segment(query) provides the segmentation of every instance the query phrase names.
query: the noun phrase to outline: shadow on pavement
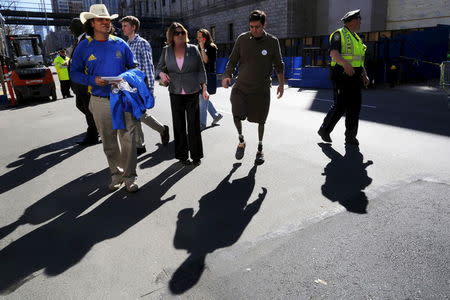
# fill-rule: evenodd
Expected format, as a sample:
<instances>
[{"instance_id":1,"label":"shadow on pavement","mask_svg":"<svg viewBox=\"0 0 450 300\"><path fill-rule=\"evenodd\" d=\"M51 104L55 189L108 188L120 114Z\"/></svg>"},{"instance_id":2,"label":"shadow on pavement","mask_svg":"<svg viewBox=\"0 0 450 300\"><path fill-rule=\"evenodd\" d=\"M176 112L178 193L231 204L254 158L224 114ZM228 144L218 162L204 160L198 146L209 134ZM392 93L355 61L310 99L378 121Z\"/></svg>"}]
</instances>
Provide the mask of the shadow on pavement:
<instances>
[{"instance_id":1,"label":"shadow on pavement","mask_svg":"<svg viewBox=\"0 0 450 300\"><path fill-rule=\"evenodd\" d=\"M36 272L44 269L44 273L48 276L56 276L67 270L79 262L91 249L95 244L118 236L152 213L167 202L174 199L175 195L162 199L166 192L177 182L191 171L193 167L183 167L175 162L155 178L143 186L139 192L132 194L126 192L122 189L109 196L106 200L89 212L83 215L83 211L103 197L108 192L104 191L109 181L103 182L107 170L85 177L81 177L40 200L36 206L29 209L27 218L33 222L40 222L59 212L63 213L50 222L16 240L0 251L0 294L10 294L26 282L36 276ZM57 202L74 201L81 203L60 204L65 208L52 208ZM101 190L90 192L93 187L89 180L97 181ZM66 196L79 193L79 197L73 196L66 200ZM33 216L32 212L38 211L42 216ZM78 190L88 189L82 192Z\"/></svg>"},{"instance_id":2,"label":"shadow on pavement","mask_svg":"<svg viewBox=\"0 0 450 300\"><path fill-rule=\"evenodd\" d=\"M324 169L323 176L326 176L325 181L321 188L323 196L334 202L338 202L348 210L346 211L362 214L367 213L368 199L363 190L372 183L372 179L367 174L366 168L374 163L370 160L364 163L363 155L361 153L358 146L346 146L346 151L344 157L332 148L331 144L321 143L317 144L322 148L323 153L332 160Z\"/></svg>"},{"instance_id":3,"label":"shadow on pavement","mask_svg":"<svg viewBox=\"0 0 450 300\"><path fill-rule=\"evenodd\" d=\"M450 136L450 113L447 108L448 102L446 95L438 90L427 90L426 87L408 86L403 86L392 89L377 89L363 90L362 101L363 106L360 115L360 119L372 122L383 124L446 136ZM332 90L310 90L304 92L317 92L314 100L309 110L325 113L329 111L333 98Z\"/></svg>"},{"instance_id":4,"label":"shadow on pavement","mask_svg":"<svg viewBox=\"0 0 450 300\"><path fill-rule=\"evenodd\" d=\"M85 148L76 144L77 141L84 136L84 133L66 139L37 148L19 156L20 159L6 166L9 168L16 168L0 176L0 194L1 194L21 185L44 173L49 169L66 159L83 150Z\"/></svg>"},{"instance_id":5,"label":"shadow on pavement","mask_svg":"<svg viewBox=\"0 0 450 300\"><path fill-rule=\"evenodd\" d=\"M68 183L35 203L26 209L22 216L16 221L6 226L0 228L0 239L2 239L13 231L18 227L26 224L37 225L49 221L54 218L63 214L75 218L92 205L110 193L105 187L105 184L110 180L109 169L105 169L96 173L89 173L78 178Z\"/></svg>"},{"instance_id":6,"label":"shadow on pavement","mask_svg":"<svg viewBox=\"0 0 450 300\"><path fill-rule=\"evenodd\" d=\"M174 294L181 294L193 287L199 280L204 270L206 254L213 252L217 249L231 246L238 240L253 217L259 210L262 203L268 191L264 187L256 200L249 204L248 203L255 186L255 175L258 167L253 166L246 177L229 181L233 173L240 167L241 163L236 163L230 172L220 183L217 188L202 197L199 202L201 207L194 217L192 208L184 209L178 213L177 227L174 239L174 248L179 249L186 249L190 255L174 273L169 283L170 291Z\"/></svg>"},{"instance_id":7,"label":"shadow on pavement","mask_svg":"<svg viewBox=\"0 0 450 300\"><path fill-rule=\"evenodd\" d=\"M174 141L172 140L165 146L159 143L157 145L158 148L153 152L139 157L138 162L142 162L139 166L140 169L150 168L155 166L164 161L171 160L174 158Z\"/></svg>"}]
</instances>

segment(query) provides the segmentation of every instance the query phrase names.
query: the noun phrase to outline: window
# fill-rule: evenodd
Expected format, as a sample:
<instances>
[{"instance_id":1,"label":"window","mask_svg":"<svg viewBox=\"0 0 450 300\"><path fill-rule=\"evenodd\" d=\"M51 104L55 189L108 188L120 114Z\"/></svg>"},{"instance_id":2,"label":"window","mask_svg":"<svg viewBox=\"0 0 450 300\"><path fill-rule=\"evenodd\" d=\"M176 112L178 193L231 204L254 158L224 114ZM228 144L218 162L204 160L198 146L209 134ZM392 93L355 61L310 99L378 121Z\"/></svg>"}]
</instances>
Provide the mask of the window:
<instances>
[{"instance_id":1,"label":"window","mask_svg":"<svg viewBox=\"0 0 450 300\"><path fill-rule=\"evenodd\" d=\"M170 2L175 3L176 3L176 0L173 0Z\"/></svg>"},{"instance_id":2,"label":"window","mask_svg":"<svg viewBox=\"0 0 450 300\"><path fill-rule=\"evenodd\" d=\"M233 41L234 39L234 34L233 23L230 23L228 26L229 37L229 41Z\"/></svg>"},{"instance_id":3,"label":"window","mask_svg":"<svg viewBox=\"0 0 450 300\"><path fill-rule=\"evenodd\" d=\"M156 0L154 2L154 7L155 13L157 9L157 5Z\"/></svg>"},{"instance_id":4,"label":"window","mask_svg":"<svg viewBox=\"0 0 450 300\"><path fill-rule=\"evenodd\" d=\"M210 32L213 40L216 41L216 26L211 26L210 28Z\"/></svg>"},{"instance_id":5,"label":"window","mask_svg":"<svg viewBox=\"0 0 450 300\"><path fill-rule=\"evenodd\" d=\"M166 5L166 1L164 0L162 0L162 6L165 7Z\"/></svg>"},{"instance_id":6,"label":"window","mask_svg":"<svg viewBox=\"0 0 450 300\"><path fill-rule=\"evenodd\" d=\"M18 47L16 47L20 50L15 52L19 53L19 56L24 56L35 55L33 51L33 49L32 40L17 40Z\"/></svg>"}]
</instances>

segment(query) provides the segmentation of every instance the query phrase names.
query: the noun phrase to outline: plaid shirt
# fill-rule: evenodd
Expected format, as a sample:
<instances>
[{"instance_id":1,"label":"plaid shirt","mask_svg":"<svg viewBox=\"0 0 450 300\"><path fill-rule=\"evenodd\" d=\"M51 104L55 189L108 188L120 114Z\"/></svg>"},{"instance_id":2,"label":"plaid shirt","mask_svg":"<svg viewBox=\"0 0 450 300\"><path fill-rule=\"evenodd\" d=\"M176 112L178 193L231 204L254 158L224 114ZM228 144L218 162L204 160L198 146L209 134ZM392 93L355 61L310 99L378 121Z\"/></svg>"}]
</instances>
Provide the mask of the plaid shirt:
<instances>
[{"instance_id":1,"label":"plaid shirt","mask_svg":"<svg viewBox=\"0 0 450 300\"><path fill-rule=\"evenodd\" d=\"M153 94L155 77L154 74L154 67L152 57L152 49L148 41L142 38L136 33L134 40L128 40L128 44L132 51L138 63L138 68L145 73L147 85Z\"/></svg>"}]
</instances>

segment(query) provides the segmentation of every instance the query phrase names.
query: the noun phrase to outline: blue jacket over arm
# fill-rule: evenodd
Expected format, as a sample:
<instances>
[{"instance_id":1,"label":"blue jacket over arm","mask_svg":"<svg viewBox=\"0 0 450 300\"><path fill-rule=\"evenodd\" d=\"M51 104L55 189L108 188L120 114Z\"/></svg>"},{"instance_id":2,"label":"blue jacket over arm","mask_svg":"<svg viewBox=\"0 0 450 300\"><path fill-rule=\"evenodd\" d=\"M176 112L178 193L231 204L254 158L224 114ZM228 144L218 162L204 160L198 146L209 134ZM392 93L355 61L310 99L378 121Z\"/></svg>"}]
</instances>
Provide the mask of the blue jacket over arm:
<instances>
[{"instance_id":1,"label":"blue jacket over arm","mask_svg":"<svg viewBox=\"0 0 450 300\"><path fill-rule=\"evenodd\" d=\"M141 71L137 69L133 69L118 75L121 77L133 88L137 89L135 93L124 90L121 90L117 93L110 92L110 104L112 115L113 129L125 129L124 112L130 112L138 121L147 109L153 108L154 104L154 99L153 95L148 88L145 81L145 74Z\"/></svg>"}]
</instances>

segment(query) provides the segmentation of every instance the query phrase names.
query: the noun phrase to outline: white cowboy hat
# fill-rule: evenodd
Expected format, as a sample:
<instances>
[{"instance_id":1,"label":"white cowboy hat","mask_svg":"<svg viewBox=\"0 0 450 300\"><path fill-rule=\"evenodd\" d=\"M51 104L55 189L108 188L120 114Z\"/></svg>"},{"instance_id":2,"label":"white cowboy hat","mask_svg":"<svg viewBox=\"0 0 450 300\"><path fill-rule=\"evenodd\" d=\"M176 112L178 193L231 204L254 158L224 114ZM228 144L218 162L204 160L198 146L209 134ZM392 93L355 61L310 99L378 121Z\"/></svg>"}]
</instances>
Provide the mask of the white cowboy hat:
<instances>
[{"instance_id":1,"label":"white cowboy hat","mask_svg":"<svg viewBox=\"0 0 450 300\"><path fill-rule=\"evenodd\" d=\"M98 18L114 19L118 17L118 14L109 15L107 8L104 4L94 4L90 6L90 11L88 12L84 12L80 13L80 19L83 24L89 19Z\"/></svg>"}]
</instances>

